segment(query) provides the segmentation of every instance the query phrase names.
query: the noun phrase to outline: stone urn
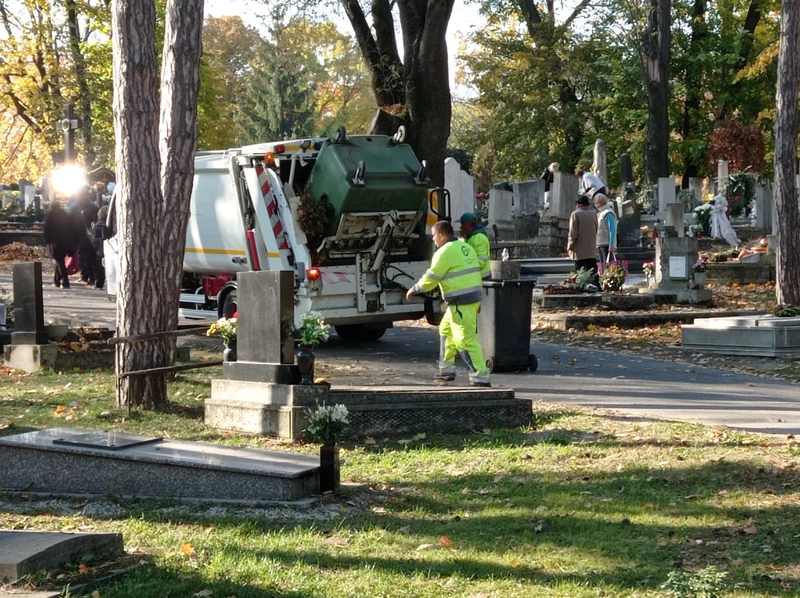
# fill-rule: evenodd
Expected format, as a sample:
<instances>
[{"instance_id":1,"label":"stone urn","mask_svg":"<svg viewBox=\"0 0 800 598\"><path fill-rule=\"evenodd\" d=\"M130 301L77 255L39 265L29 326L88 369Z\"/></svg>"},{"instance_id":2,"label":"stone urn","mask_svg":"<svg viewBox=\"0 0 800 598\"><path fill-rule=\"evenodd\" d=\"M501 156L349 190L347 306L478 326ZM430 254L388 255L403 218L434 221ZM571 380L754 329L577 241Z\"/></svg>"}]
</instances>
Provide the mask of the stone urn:
<instances>
[{"instance_id":1,"label":"stone urn","mask_svg":"<svg viewBox=\"0 0 800 598\"><path fill-rule=\"evenodd\" d=\"M320 446L319 493L331 492L335 491L338 487L340 483L340 460L339 447L335 444L328 444Z\"/></svg>"},{"instance_id":2,"label":"stone urn","mask_svg":"<svg viewBox=\"0 0 800 598\"><path fill-rule=\"evenodd\" d=\"M308 385L313 384L314 378L315 357L311 345L303 345L301 344L296 353L297 365L301 375L300 385Z\"/></svg>"}]
</instances>

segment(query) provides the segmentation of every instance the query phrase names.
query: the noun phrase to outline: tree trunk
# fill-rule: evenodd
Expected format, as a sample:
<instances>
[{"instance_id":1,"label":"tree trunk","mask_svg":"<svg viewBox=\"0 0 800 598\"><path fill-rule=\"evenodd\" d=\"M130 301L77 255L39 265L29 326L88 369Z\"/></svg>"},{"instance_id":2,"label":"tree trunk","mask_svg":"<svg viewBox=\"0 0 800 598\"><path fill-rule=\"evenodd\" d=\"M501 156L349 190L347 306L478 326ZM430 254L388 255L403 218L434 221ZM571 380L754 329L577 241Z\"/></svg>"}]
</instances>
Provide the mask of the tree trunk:
<instances>
[{"instance_id":1,"label":"tree trunk","mask_svg":"<svg viewBox=\"0 0 800 598\"><path fill-rule=\"evenodd\" d=\"M372 132L378 134L392 134L401 123L408 126L407 140L420 160L426 160L432 186L444 185L444 163L447 141L450 132L451 102L445 34L455 0L409 0L398 3L404 46L404 61L400 63L392 14L392 3L388 0L373 0L371 5L372 27L368 24L358 0L342 0L363 57L372 75L372 85L378 107L385 112L374 118Z\"/></svg>"},{"instance_id":2,"label":"tree trunk","mask_svg":"<svg viewBox=\"0 0 800 598\"><path fill-rule=\"evenodd\" d=\"M118 237L120 241L120 266L117 299L118 336L131 336L174 329L177 322L178 295L196 139L196 120L203 0L170 0L167 5L164 59L163 66L165 83L161 113L162 145L159 149L158 65L155 49L155 26L156 16L154 0L115 0L112 14L115 94L114 99L118 202L117 207ZM166 366L172 363L174 342L149 342L118 344L116 356L116 374ZM117 395L118 404L149 408L166 408L168 404L164 374L118 378Z\"/></svg>"},{"instance_id":3,"label":"tree trunk","mask_svg":"<svg viewBox=\"0 0 800 598\"><path fill-rule=\"evenodd\" d=\"M775 146L775 189L776 217L778 225L778 246L776 270L776 299L779 304L800 305L800 237L798 233L798 201L796 179L797 165L798 107L798 86L800 82L800 4L793 0L784 0L782 7L776 103Z\"/></svg>"},{"instance_id":4,"label":"tree trunk","mask_svg":"<svg viewBox=\"0 0 800 598\"><path fill-rule=\"evenodd\" d=\"M78 90L79 105L78 110L81 120L81 132L83 140L84 162L87 169L91 170L95 164L96 155L93 144L93 127L91 103L92 98L87 81L84 55L80 46L80 34L75 0L66 0L70 51L74 63L75 73Z\"/></svg>"},{"instance_id":5,"label":"tree trunk","mask_svg":"<svg viewBox=\"0 0 800 598\"><path fill-rule=\"evenodd\" d=\"M422 0L414 2L403 2L399 6L404 39L406 73L405 74L406 106L409 125L409 143L415 150L419 159L427 161L427 172L434 187L444 186L444 163L452 113L452 101L449 85L448 57L445 36L454 0L446 0L428 3Z\"/></svg>"},{"instance_id":6,"label":"tree trunk","mask_svg":"<svg viewBox=\"0 0 800 598\"><path fill-rule=\"evenodd\" d=\"M682 138L685 144L693 137L693 125L703 117L699 114L701 85L702 74L696 66L689 62L686 75L686 98L684 104L682 130ZM690 56L695 56L701 52L701 44L708 34L705 18L705 0L694 0L691 22L690 48L689 52ZM698 177L700 156L693 152L684 150L684 169L681 186L684 190L689 188L689 179Z\"/></svg>"},{"instance_id":7,"label":"tree trunk","mask_svg":"<svg viewBox=\"0 0 800 598\"><path fill-rule=\"evenodd\" d=\"M670 51L671 36L670 27L670 0L650 0L651 8L643 41L645 57L645 70L647 82L649 120L644 152L645 169L649 182L656 184L659 177L665 177L670 175L668 147L670 130L668 112Z\"/></svg>"},{"instance_id":8,"label":"tree trunk","mask_svg":"<svg viewBox=\"0 0 800 598\"><path fill-rule=\"evenodd\" d=\"M158 237L162 222L158 128L158 67L155 46L155 28L156 16L154 0L115 0L112 17L114 73L114 113L116 144L117 221L120 256L117 302L117 335L131 336L162 331L164 302L162 298L162 249ZM163 408L168 406L164 375L118 378L117 399L119 405L130 405L148 408ZM117 344L116 357L116 374L169 365L162 342Z\"/></svg>"},{"instance_id":9,"label":"tree trunk","mask_svg":"<svg viewBox=\"0 0 800 598\"><path fill-rule=\"evenodd\" d=\"M162 296L166 305L172 307L166 310L163 330L176 330L178 322L178 309L183 270L185 243L194 173L194 159L197 143L197 117L200 76L199 66L202 49L202 33L204 0L170 0L167 7L161 82L160 152L162 189L164 202L162 233L164 284ZM174 361L175 338L171 338L166 344L170 364Z\"/></svg>"}]
</instances>

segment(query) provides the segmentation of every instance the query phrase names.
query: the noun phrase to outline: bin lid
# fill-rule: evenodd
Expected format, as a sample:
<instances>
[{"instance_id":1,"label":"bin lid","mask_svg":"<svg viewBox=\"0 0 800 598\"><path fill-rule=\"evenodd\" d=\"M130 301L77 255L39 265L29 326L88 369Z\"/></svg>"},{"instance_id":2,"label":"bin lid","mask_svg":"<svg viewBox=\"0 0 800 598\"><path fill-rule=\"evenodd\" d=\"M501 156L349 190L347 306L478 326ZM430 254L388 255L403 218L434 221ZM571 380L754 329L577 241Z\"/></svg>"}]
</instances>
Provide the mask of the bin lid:
<instances>
[{"instance_id":1,"label":"bin lid","mask_svg":"<svg viewBox=\"0 0 800 598\"><path fill-rule=\"evenodd\" d=\"M524 279L514 279L492 280L483 281L481 285L485 288L500 288L504 286L535 286L537 282L537 279L526 278Z\"/></svg>"}]
</instances>

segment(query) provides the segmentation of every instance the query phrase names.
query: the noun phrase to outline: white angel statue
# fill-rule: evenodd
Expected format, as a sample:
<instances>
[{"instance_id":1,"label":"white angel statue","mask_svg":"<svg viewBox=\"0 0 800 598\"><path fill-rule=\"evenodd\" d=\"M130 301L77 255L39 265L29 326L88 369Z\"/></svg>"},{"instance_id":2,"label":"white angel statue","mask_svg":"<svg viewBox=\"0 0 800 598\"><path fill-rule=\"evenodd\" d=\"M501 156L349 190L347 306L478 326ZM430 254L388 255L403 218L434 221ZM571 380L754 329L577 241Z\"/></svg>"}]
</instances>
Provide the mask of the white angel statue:
<instances>
[{"instance_id":1,"label":"white angel statue","mask_svg":"<svg viewBox=\"0 0 800 598\"><path fill-rule=\"evenodd\" d=\"M739 246L741 242L735 232L727 216L728 202L723 194L718 194L713 199L712 225L711 236L714 238L722 238L733 247Z\"/></svg>"}]
</instances>

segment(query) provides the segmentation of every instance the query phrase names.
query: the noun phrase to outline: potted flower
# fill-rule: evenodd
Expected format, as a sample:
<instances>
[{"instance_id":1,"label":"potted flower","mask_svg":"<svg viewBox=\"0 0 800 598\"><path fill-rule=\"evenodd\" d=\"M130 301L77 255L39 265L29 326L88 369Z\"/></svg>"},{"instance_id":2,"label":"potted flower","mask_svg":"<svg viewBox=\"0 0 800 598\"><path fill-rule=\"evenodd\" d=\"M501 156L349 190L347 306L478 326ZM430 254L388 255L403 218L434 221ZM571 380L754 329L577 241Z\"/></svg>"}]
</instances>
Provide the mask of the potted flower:
<instances>
[{"instance_id":1,"label":"potted flower","mask_svg":"<svg viewBox=\"0 0 800 598\"><path fill-rule=\"evenodd\" d=\"M226 361L236 361L237 357L236 353L237 351L237 317L227 318L224 317L211 324L206 333L207 336L220 336L225 347L222 358Z\"/></svg>"},{"instance_id":2,"label":"potted flower","mask_svg":"<svg viewBox=\"0 0 800 598\"><path fill-rule=\"evenodd\" d=\"M626 274L624 267L620 264L616 263L608 263L600 276L600 283L603 290L611 292L620 290L625 282Z\"/></svg>"},{"instance_id":3,"label":"potted flower","mask_svg":"<svg viewBox=\"0 0 800 598\"><path fill-rule=\"evenodd\" d=\"M655 266L654 262L645 262L643 265L643 270L646 277L648 287L651 287L655 280Z\"/></svg>"},{"instance_id":4,"label":"potted flower","mask_svg":"<svg viewBox=\"0 0 800 598\"><path fill-rule=\"evenodd\" d=\"M696 286L703 288L705 281L706 274L707 268L707 261L708 261L706 257L700 257L695 263L693 267L693 278Z\"/></svg>"},{"instance_id":5,"label":"potted flower","mask_svg":"<svg viewBox=\"0 0 800 598\"><path fill-rule=\"evenodd\" d=\"M310 438L320 443L320 492L334 491L338 486L340 479L340 465L338 441L344 428L349 424L349 413L346 407L340 404L329 406L323 402L314 409L306 409L306 415L308 423L305 432Z\"/></svg>"},{"instance_id":6,"label":"potted flower","mask_svg":"<svg viewBox=\"0 0 800 598\"><path fill-rule=\"evenodd\" d=\"M297 331L297 335L299 339L300 346L296 354L298 366L301 374L301 379L300 384L312 384L314 379L314 374L315 356L312 349L319 344L328 340L330 327L326 324L320 313L313 311L305 312L301 317L301 324Z\"/></svg>"}]
</instances>

